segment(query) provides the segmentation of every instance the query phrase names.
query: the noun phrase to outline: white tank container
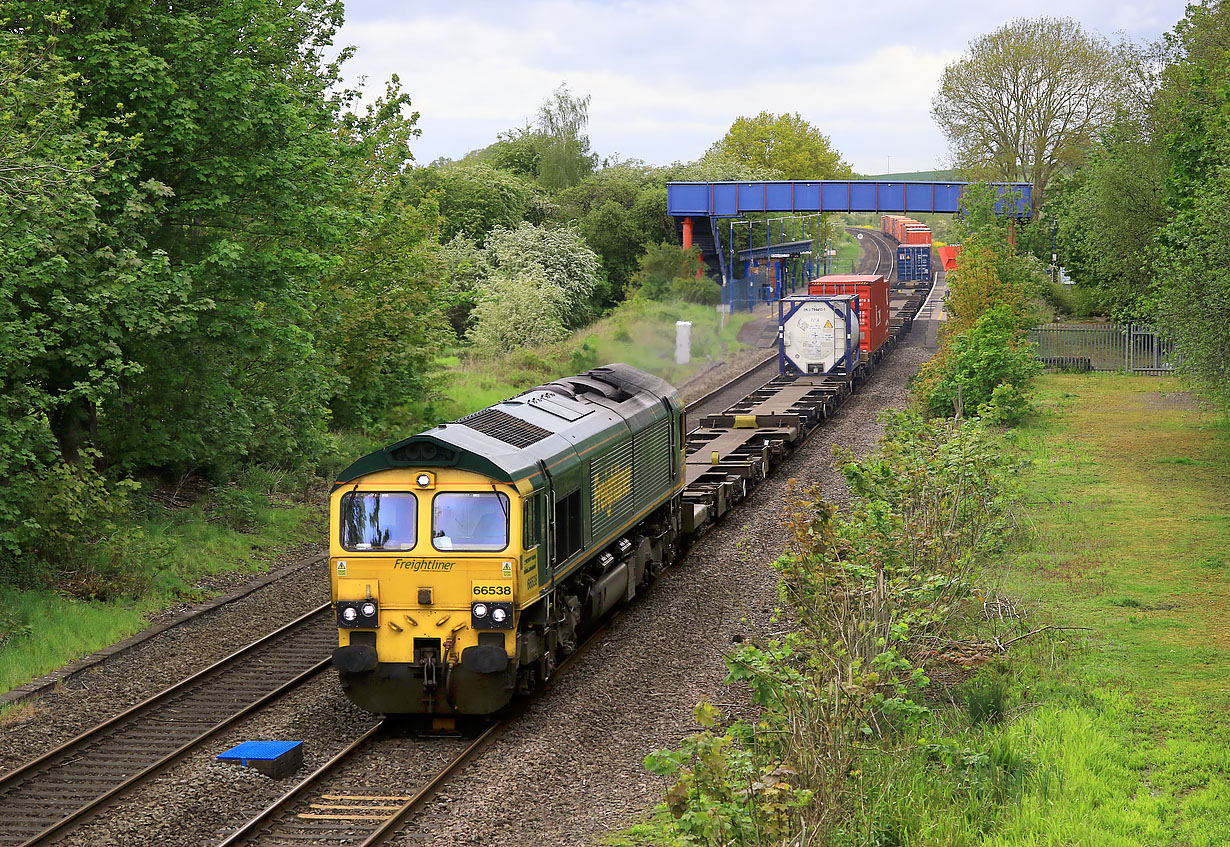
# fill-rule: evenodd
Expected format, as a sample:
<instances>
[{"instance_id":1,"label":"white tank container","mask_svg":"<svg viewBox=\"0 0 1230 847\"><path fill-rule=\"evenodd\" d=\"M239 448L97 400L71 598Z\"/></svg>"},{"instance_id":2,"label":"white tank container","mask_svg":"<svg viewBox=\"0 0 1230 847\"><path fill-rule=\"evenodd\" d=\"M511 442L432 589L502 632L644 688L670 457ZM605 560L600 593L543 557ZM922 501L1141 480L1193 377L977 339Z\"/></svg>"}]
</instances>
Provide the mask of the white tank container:
<instances>
[{"instance_id":1,"label":"white tank container","mask_svg":"<svg viewBox=\"0 0 1230 847\"><path fill-rule=\"evenodd\" d=\"M851 373L859 361L859 324L857 310L857 295L852 295L802 296L784 298L780 301L779 314L780 369L787 374Z\"/></svg>"}]
</instances>

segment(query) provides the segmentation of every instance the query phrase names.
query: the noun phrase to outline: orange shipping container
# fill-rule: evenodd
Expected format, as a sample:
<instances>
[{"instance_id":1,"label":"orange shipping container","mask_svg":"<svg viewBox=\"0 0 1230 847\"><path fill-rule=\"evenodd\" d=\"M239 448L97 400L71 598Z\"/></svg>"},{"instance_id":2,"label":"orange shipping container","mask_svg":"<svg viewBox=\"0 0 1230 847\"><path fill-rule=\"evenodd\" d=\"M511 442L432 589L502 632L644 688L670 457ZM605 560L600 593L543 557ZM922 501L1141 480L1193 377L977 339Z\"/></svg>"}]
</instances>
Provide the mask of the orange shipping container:
<instances>
[{"instance_id":1,"label":"orange shipping container","mask_svg":"<svg viewBox=\"0 0 1230 847\"><path fill-rule=\"evenodd\" d=\"M808 294L816 295L858 294L860 334L860 349L865 357L881 347L887 339L889 331L889 291L887 281L883 275L865 275L840 274L824 276L810 282Z\"/></svg>"}]
</instances>

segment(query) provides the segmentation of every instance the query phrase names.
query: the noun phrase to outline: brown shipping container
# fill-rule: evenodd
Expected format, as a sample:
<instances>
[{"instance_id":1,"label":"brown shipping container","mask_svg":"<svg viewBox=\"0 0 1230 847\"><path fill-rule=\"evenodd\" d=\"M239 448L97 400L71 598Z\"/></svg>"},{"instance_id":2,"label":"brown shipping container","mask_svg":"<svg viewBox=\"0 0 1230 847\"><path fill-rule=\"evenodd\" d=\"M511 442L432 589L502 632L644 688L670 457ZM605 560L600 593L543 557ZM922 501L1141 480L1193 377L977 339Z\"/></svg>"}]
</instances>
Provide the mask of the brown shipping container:
<instances>
[{"instance_id":1,"label":"brown shipping container","mask_svg":"<svg viewBox=\"0 0 1230 847\"><path fill-rule=\"evenodd\" d=\"M857 294L859 306L860 340L860 349L865 357L886 343L889 331L889 288L884 275L865 275L839 274L824 276L810 282L808 294L815 295Z\"/></svg>"}]
</instances>

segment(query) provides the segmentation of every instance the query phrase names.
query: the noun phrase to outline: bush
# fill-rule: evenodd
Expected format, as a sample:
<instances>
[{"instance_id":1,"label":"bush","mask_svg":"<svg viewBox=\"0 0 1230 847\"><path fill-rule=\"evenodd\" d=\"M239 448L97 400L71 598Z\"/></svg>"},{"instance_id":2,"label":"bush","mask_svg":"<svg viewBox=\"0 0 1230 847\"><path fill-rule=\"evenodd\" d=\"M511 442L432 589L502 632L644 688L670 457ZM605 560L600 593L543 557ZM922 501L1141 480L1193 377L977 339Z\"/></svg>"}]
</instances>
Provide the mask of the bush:
<instances>
[{"instance_id":1,"label":"bush","mask_svg":"<svg viewBox=\"0 0 1230 847\"><path fill-rule=\"evenodd\" d=\"M638 296L653 300L663 300L673 295L676 282L685 283L696 278L696 273L699 268L699 251L694 248L685 248L667 243L650 245L638 261L638 269L631 279Z\"/></svg>"},{"instance_id":2,"label":"bush","mask_svg":"<svg viewBox=\"0 0 1230 847\"><path fill-rule=\"evenodd\" d=\"M687 739L677 753L658 752L646 760L650 770L676 779L665 799L681 830L699 844L787 844L791 834L806 830L814 843L839 843L848 821L861 813L848 787L872 750L895 753L931 715L919 696L929 681L920 663L953 635L954 623L970 601L980 568L1005 540L1010 528L1006 490L1016 465L1003 452L999 438L978 420L929 422L916 413L888 413L880 453L843 468L854 499L849 514L840 513L812 489L787 509L788 553L778 561L785 616L793 631L765 643L748 643L727 659L731 680L746 681L762 711L753 730L708 731ZM946 740L923 747L959 787L996 786L985 795L998 800L1024 766L1009 747L968 750ZM764 841L766 795L755 794L771 767L777 789L773 837ZM1003 713L1003 688L978 698L979 714L988 721ZM696 713L703 725L712 726L716 717L703 706ZM893 832L879 828L878 843L893 843Z\"/></svg>"},{"instance_id":3,"label":"bush","mask_svg":"<svg viewBox=\"0 0 1230 847\"><path fill-rule=\"evenodd\" d=\"M598 352L593 339L586 337L570 355L569 364L571 372L575 374L590 370L598 366L599 362Z\"/></svg>"},{"instance_id":4,"label":"bush","mask_svg":"<svg viewBox=\"0 0 1230 847\"><path fill-rule=\"evenodd\" d=\"M1076 318L1087 318L1106 313L1106 307L1099 292L1090 286L1084 285L1075 285L1069 286L1062 283L1048 280L1044 289L1044 298L1055 310L1061 316Z\"/></svg>"},{"instance_id":5,"label":"bush","mask_svg":"<svg viewBox=\"0 0 1230 847\"><path fill-rule=\"evenodd\" d=\"M721 302L721 286L713 280L703 277L681 278L672 281L670 291L673 296L681 300L702 305L715 305Z\"/></svg>"},{"instance_id":6,"label":"bush","mask_svg":"<svg viewBox=\"0 0 1230 847\"><path fill-rule=\"evenodd\" d=\"M210 519L236 531L243 531L255 526L261 510L269 505L267 499L258 492L243 488L229 486L215 489L210 498Z\"/></svg>"},{"instance_id":7,"label":"bush","mask_svg":"<svg viewBox=\"0 0 1230 847\"><path fill-rule=\"evenodd\" d=\"M547 344L561 340L568 335L563 316L569 300L559 287L549 282L541 272L528 270L514 277L497 274L483 284L478 304L472 314L474 324L467 335L477 355L492 356L522 347Z\"/></svg>"},{"instance_id":8,"label":"bush","mask_svg":"<svg viewBox=\"0 0 1230 847\"><path fill-rule=\"evenodd\" d=\"M986 310L976 320L970 330L953 336L945 350L925 367L916 389L919 402L933 415L947 416L974 411L987 414L999 423L1010 424L1018 421L1030 410L1025 394L1030 382L1043 368L1033 345L1025 339L1021 320L1008 305L999 305Z\"/></svg>"},{"instance_id":9,"label":"bush","mask_svg":"<svg viewBox=\"0 0 1230 847\"><path fill-rule=\"evenodd\" d=\"M141 486L131 479L111 480L93 467L98 455L95 451L83 450L81 463L59 462L43 470L32 485L24 506L18 550L7 551L2 576L13 587L32 589L55 588L77 597L102 600L136 594L144 587L148 570L165 557L166 544L151 540L133 521L137 518L132 496Z\"/></svg>"}]
</instances>

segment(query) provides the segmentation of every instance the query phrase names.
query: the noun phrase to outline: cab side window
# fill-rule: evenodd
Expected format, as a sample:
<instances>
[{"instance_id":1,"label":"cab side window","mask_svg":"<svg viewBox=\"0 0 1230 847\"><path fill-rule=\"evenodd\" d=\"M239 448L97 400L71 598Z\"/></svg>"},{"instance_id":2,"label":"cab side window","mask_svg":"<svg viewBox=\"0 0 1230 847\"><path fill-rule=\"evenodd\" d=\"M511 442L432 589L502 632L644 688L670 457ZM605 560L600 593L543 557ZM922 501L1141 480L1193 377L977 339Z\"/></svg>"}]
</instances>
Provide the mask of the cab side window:
<instances>
[{"instance_id":1,"label":"cab side window","mask_svg":"<svg viewBox=\"0 0 1230 847\"><path fill-rule=\"evenodd\" d=\"M539 544L539 521L541 496L536 494L523 500L523 548L528 551Z\"/></svg>"}]
</instances>

